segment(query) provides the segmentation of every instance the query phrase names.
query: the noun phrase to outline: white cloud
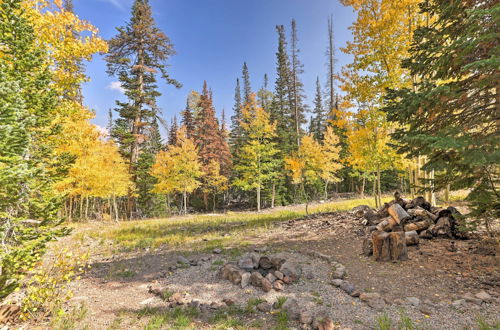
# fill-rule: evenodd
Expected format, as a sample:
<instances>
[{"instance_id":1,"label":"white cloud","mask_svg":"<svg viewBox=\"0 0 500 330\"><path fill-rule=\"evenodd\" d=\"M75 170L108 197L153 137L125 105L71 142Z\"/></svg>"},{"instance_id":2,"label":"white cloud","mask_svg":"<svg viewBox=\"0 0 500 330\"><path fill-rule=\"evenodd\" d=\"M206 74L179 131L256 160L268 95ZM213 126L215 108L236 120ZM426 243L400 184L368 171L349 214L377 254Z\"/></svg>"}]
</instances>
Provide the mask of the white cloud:
<instances>
[{"instance_id":1,"label":"white cloud","mask_svg":"<svg viewBox=\"0 0 500 330\"><path fill-rule=\"evenodd\" d=\"M125 9L124 8L124 7L121 0L103 0L111 4L117 8L121 10Z\"/></svg>"},{"instance_id":2,"label":"white cloud","mask_svg":"<svg viewBox=\"0 0 500 330\"><path fill-rule=\"evenodd\" d=\"M123 94L124 92L125 94L125 89L122 87L120 82L118 81L113 81L106 87L107 89L112 90L118 91Z\"/></svg>"}]
</instances>

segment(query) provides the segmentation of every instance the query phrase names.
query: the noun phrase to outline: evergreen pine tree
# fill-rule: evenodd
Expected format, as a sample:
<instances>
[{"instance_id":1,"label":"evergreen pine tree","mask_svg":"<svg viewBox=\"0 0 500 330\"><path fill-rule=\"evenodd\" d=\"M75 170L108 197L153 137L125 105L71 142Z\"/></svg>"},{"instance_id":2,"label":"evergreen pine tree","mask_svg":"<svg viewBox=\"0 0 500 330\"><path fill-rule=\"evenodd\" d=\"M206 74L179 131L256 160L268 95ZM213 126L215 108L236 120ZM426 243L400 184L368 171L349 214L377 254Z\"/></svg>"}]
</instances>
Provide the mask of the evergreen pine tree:
<instances>
[{"instance_id":1,"label":"evergreen pine tree","mask_svg":"<svg viewBox=\"0 0 500 330\"><path fill-rule=\"evenodd\" d=\"M23 274L33 269L34 265L40 261L47 242L64 231L53 228L58 224L57 213L61 205L60 200L54 193L53 185L58 179L60 174L53 170L63 165L55 154L53 141L59 127L52 124L57 115L56 110L57 100L51 77L47 55L36 41L33 28L29 23L21 0L5 0L0 3L0 42L1 46L0 67L0 230L2 242L0 249L0 299L12 292L19 284ZM27 219L38 221L38 225L29 224Z\"/></svg>"},{"instance_id":2,"label":"evergreen pine tree","mask_svg":"<svg viewBox=\"0 0 500 330\"><path fill-rule=\"evenodd\" d=\"M189 105L189 101L187 100L186 104L186 108L182 111L181 116L182 116L181 121L181 126L185 127L187 137L191 140L194 136L195 128L193 114L191 109Z\"/></svg>"},{"instance_id":3,"label":"evergreen pine tree","mask_svg":"<svg viewBox=\"0 0 500 330\"><path fill-rule=\"evenodd\" d=\"M241 127L241 122L242 118L241 114L242 104L241 90L239 77L236 80L235 94L234 97L233 116L231 116L231 122L230 143L234 154L236 150L238 150L242 143L243 131Z\"/></svg>"},{"instance_id":4,"label":"evergreen pine tree","mask_svg":"<svg viewBox=\"0 0 500 330\"><path fill-rule=\"evenodd\" d=\"M130 173L134 182L137 180L136 169L139 156L142 148L147 139L145 134L157 116L159 111L156 105L156 98L161 95L157 90L156 79L158 75L169 84L180 87L179 83L170 77L166 69L166 62L175 52L169 38L156 26L148 0L135 0L132 9L132 16L130 20L125 26L117 28L118 33L109 43L109 53L106 59L108 66L108 74L117 75L125 91L128 101L124 102L117 101L119 116L112 131L112 136L119 142L121 154L129 160L130 168ZM139 206L135 205L131 192L128 199L128 210L131 215Z\"/></svg>"},{"instance_id":5,"label":"evergreen pine tree","mask_svg":"<svg viewBox=\"0 0 500 330\"><path fill-rule=\"evenodd\" d=\"M257 102L259 106L265 110L265 111L270 112L270 108L272 103L273 98L273 94L268 88L268 77L266 73L264 76L264 80L262 88L257 92Z\"/></svg>"},{"instance_id":6,"label":"evergreen pine tree","mask_svg":"<svg viewBox=\"0 0 500 330\"><path fill-rule=\"evenodd\" d=\"M300 62L299 57L300 50L298 47L298 36L297 31L296 22L293 18L291 24L290 65L290 96L290 100L291 102L290 107L292 111L291 115L294 123L294 136L297 148L300 144L302 132L301 125L306 123L305 117L306 107L303 102L304 96L303 84L300 79L300 76L303 72L303 64Z\"/></svg>"},{"instance_id":7,"label":"evergreen pine tree","mask_svg":"<svg viewBox=\"0 0 500 330\"><path fill-rule=\"evenodd\" d=\"M314 105L313 116L311 119L309 132L313 135L316 140L320 141L322 140L325 129L326 118L324 108L321 89L319 77L317 77L316 86L316 91Z\"/></svg>"},{"instance_id":8,"label":"evergreen pine tree","mask_svg":"<svg viewBox=\"0 0 500 330\"><path fill-rule=\"evenodd\" d=\"M472 189L468 197L477 215L483 215L486 220L500 215L499 181L500 146L498 111L499 107L498 72L500 61L498 50L498 14L500 7L499 1L456 1L434 0L424 2L421 6L423 12L429 19L429 26L422 26L415 31L409 59L403 61L403 67L409 69L412 76L416 78L414 88L404 88L390 91L387 96L385 110L390 120L400 124L394 136L400 143L399 151L407 153L408 157L427 156L427 162L422 169L436 171L436 188L443 188L450 184L455 189Z\"/></svg>"},{"instance_id":9,"label":"evergreen pine tree","mask_svg":"<svg viewBox=\"0 0 500 330\"><path fill-rule=\"evenodd\" d=\"M246 62L244 62L242 70L243 86L243 98L244 104L246 104L250 101L250 97L252 93L251 85L248 67Z\"/></svg>"},{"instance_id":10,"label":"evergreen pine tree","mask_svg":"<svg viewBox=\"0 0 500 330\"><path fill-rule=\"evenodd\" d=\"M278 50L276 54L277 58L277 76L275 84L275 91L270 116L271 114L271 120L277 124L277 142L282 153L286 154L293 150L295 145L293 137L295 128L291 114L292 111L290 107L291 103L290 81L291 81L290 63L287 51L287 45L284 26L280 25L276 27L279 36L278 43Z\"/></svg>"},{"instance_id":11,"label":"evergreen pine tree","mask_svg":"<svg viewBox=\"0 0 500 330\"><path fill-rule=\"evenodd\" d=\"M178 128L177 118L178 117L174 116L171 122L171 124L168 137L168 145L175 145L177 142L177 135L179 127ZM187 129L186 131L186 136L187 134Z\"/></svg>"}]
</instances>

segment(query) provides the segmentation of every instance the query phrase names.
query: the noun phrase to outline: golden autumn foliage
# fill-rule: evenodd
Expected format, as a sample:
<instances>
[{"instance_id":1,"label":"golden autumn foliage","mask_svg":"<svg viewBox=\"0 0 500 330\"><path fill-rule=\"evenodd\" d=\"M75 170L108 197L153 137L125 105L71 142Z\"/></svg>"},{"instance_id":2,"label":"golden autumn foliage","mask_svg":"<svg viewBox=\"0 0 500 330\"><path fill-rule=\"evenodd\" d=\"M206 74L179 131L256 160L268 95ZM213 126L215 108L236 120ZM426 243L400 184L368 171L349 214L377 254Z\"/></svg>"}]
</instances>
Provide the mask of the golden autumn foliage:
<instances>
[{"instance_id":1,"label":"golden autumn foliage","mask_svg":"<svg viewBox=\"0 0 500 330\"><path fill-rule=\"evenodd\" d=\"M61 192L70 196L93 197L110 198L116 196L124 196L132 186L128 173L128 167L119 153L116 145L111 141L105 141L102 134L95 125L90 124L88 115L85 111L74 113L63 127L62 135L66 141L59 144L58 153L65 153L75 157L75 161L69 170L68 176L56 185L56 189Z\"/></svg>"},{"instance_id":2,"label":"golden autumn foliage","mask_svg":"<svg viewBox=\"0 0 500 330\"><path fill-rule=\"evenodd\" d=\"M35 28L34 30L39 41L47 49L53 72L53 77L56 88L61 94L73 98L78 96L80 84L88 80L82 69L81 64L83 60L90 61L95 53L105 53L108 49L107 43L103 39L98 36L98 29L88 22L80 19L74 13L64 10L61 0L25 0L24 3L31 21Z\"/></svg>"},{"instance_id":3,"label":"golden autumn foliage","mask_svg":"<svg viewBox=\"0 0 500 330\"><path fill-rule=\"evenodd\" d=\"M186 136L186 131L183 126L177 133L177 144L169 146L168 150L159 152L156 157L156 160L151 170L151 175L155 177L158 181L152 192L163 194L168 194L178 192L184 194L184 212L187 212L187 194L192 192L201 185L200 178L203 174L202 169L202 165L199 159L196 147L193 141Z\"/></svg>"}]
</instances>

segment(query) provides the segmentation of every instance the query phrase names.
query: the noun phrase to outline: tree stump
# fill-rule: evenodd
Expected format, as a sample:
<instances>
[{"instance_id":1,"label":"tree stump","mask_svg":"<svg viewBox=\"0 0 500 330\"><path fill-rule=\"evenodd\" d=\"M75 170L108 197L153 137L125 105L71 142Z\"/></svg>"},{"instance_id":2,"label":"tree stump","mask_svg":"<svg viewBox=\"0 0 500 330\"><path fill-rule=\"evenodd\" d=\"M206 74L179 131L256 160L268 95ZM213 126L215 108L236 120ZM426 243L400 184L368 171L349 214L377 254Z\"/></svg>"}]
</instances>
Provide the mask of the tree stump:
<instances>
[{"instance_id":1,"label":"tree stump","mask_svg":"<svg viewBox=\"0 0 500 330\"><path fill-rule=\"evenodd\" d=\"M401 231L402 232L393 232L389 233L381 231L376 231L372 233L373 253L374 257L376 261L394 261L399 260L403 261L408 259L405 233Z\"/></svg>"},{"instance_id":2,"label":"tree stump","mask_svg":"<svg viewBox=\"0 0 500 330\"><path fill-rule=\"evenodd\" d=\"M391 258L390 254L389 239L389 233L382 231L375 231L372 233L373 253L374 257L376 261L389 261Z\"/></svg>"},{"instance_id":3,"label":"tree stump","mask_svg":"<svg viewBox=\"0 0 500 330\"><path fill-rule=\"evenodd\" d=\"M363 246L362 249L363 255L367 257L372 255L373 253L373 244L372 239L368 238L365 238L363 242Z\"/></svg>"}]
</instances>

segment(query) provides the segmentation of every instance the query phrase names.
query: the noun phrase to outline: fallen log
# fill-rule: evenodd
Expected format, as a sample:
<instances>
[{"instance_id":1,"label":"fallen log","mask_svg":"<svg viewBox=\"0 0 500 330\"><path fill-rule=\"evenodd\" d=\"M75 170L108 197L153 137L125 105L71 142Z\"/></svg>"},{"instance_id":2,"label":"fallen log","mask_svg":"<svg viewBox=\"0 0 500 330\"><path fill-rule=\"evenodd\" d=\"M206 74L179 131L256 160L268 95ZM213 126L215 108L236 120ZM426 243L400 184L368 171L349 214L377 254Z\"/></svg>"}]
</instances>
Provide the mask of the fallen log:
<instances>
[{"instance_id":1,"label":"fallen log","mask_svg":"<svg viewBox=\"0 0 500 330\"><path fill-rule=\"evenodd\" d=\"M416 231L418 232L423 230L427 229L430 225L429 221L423 220L425 221L420 221L413 223L408 224L404 226L404 228L405 232Z\"/></svg>"},{"instance_id":2,"label":"fallen log","mask_svg":"<svg viewBox=\"0 0 500 330\"><path fill-rule=\"evenodd\" d=\"M398 224L402 224L406 220L412 217L405 211L401 205L397 204L393 204L387 210L389 214Z\"/></svg>"},{"instance_id":3,"label":"fallen log","mask_svg":"<svg viewBox=\"0 0 500 330\"><path fill-rule=\"evenodd\" d=\"M417 232L415 231L408 231L410 232L405 232L405 237L406 245L409 246L414 245L418 245L419 243L419 236Z\"/></svg>"}]
</instances>

